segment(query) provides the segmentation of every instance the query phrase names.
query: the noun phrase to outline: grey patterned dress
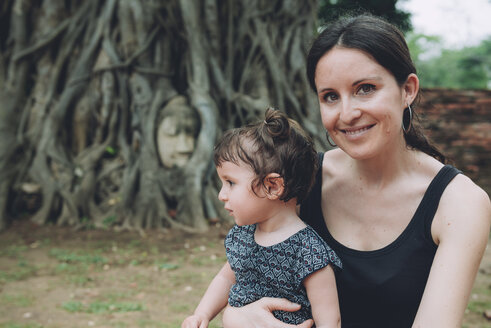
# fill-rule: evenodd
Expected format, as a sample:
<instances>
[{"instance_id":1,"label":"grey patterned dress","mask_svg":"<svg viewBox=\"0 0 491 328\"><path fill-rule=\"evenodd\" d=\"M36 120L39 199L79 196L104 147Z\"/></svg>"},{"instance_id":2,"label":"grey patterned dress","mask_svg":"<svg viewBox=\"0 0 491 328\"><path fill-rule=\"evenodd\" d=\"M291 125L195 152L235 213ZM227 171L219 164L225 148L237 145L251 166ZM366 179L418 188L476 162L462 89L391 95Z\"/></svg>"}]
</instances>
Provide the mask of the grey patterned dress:
<instances>
[{"instance_id":1,"label":"grey patterned dress","mask_svg":"<svg viewBox=\"0 0 491 328\"><path fill-rule=\"evenodd\" d=\"M298 324L312 317L311 308L303 282L308 275L331 264L334 269L341 269L341 263L336 254L310 226L306 227L280 243L266 247L259 245L255 242L254 233L257 225L239 226L235 225L229 232L225 240L226 255L231 268L235 272L236 282L231 289L228 302L231 306L240 307L253 302L263 297L271 297L284 298L301 305L301 309L295 312L273 311L274 316L285 323Z\"/></svg>"}]
</instances>

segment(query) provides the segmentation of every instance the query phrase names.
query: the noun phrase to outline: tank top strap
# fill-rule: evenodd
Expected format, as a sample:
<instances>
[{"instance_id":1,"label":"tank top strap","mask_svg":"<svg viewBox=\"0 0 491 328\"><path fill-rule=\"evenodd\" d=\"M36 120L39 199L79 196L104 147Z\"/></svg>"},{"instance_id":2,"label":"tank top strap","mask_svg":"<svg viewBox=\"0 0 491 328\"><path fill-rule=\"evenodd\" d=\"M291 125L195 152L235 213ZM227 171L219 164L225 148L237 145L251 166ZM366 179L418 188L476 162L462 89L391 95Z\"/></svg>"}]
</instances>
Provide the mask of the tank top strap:
<instances>
[{"instance_id":1,"label":"tank top strap","mask_svg":"<svg viewBox=\"0 0 491 328\"><path fill-rule=\"evenodd\" d=\"M431 233L431 225L435 214L438 208L441 197L444 191L447 186L457 174L462 173L461 171L450 165L445 165L436 175L428 187L426 191L415 215L418 218L423 220L417 220L424 224L423 228L425 236L428 240L433 240Z\"/></svg>"}]
</instances>

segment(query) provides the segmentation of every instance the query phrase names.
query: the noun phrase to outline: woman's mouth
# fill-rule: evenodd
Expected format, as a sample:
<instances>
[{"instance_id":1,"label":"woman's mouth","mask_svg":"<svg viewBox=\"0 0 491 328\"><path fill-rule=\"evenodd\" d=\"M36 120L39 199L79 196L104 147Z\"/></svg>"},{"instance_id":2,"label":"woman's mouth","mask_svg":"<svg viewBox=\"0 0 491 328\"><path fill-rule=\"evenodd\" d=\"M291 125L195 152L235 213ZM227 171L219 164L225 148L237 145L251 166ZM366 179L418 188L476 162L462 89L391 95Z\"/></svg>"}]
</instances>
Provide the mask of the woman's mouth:
<instances>
[{"instance_id":1,"label":"woman's mouth","mask_svg":"<svg viewBox=\"0 0 491 328\"><path fill-rule=\"evenodd\" d=\"M367 131L375 125L376 124L371 124L373 125L368 125L361 127L357 127L345 129L340 129L341 132L348 136L357 136L362 134Z\"/></svg>"}]
</instances>

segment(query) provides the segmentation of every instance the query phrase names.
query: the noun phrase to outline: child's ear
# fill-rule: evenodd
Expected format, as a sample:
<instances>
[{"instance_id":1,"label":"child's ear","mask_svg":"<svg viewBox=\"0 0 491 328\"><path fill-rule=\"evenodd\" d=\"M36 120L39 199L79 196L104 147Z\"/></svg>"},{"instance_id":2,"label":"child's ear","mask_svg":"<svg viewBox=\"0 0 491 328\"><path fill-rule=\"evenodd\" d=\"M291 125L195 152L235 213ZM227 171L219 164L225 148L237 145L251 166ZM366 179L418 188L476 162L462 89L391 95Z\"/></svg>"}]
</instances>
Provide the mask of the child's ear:
<instances>
[{"instance_id":1,"label":"child's ear","mask_svg":"<svg viewBox=\"0 0 491 328\"><path fill-rule=\"evenodd\" d=\"M283 193L284 189L284 181L282 177L278 174L276 173L269 173L264 179L264 185L266 193L268 199L275 200L280 198Z\"/></svg>"}]
</instances>

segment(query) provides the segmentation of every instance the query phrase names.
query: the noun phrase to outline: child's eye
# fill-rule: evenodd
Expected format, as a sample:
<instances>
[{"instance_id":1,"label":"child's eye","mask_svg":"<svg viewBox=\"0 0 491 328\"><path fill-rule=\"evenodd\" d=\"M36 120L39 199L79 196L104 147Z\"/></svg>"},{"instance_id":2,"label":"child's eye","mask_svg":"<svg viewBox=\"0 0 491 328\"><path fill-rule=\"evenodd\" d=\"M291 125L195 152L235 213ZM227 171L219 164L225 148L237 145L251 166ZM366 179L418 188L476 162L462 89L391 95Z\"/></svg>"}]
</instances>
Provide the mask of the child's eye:
<instances>
[{"instance_id":1,"label":"child's eye","mask_svg":"<svg viewBox=\"0 0 491 328\"><path fill-rule=\"evenodd\" d=\"M326 92L322 97L323 101L328 102L326 103L331 103L335 102L339 98L337 94L333 92Z\"/></svg>"},{"instance_id":2,"label":"child's eye","mask_svg":"<svg viewBox=\"0 0 491 328\"><path fill-rule=\"evenodd\" d=\"M366 95L374 91L375 90L375 86L371 84L362 84L358 89L358 93L362 95Z\"/></svg>"},{"instance_id":3,"label":"child's eye","mask_svg":"<svg viewBox=\"0 0 491 328\"><path fill-rule=\"evenodd\" d=\"M232 181L228 180L226 182L230 185L228 186L232 186L236 184Z\"/></svg>"}]
</instances>

